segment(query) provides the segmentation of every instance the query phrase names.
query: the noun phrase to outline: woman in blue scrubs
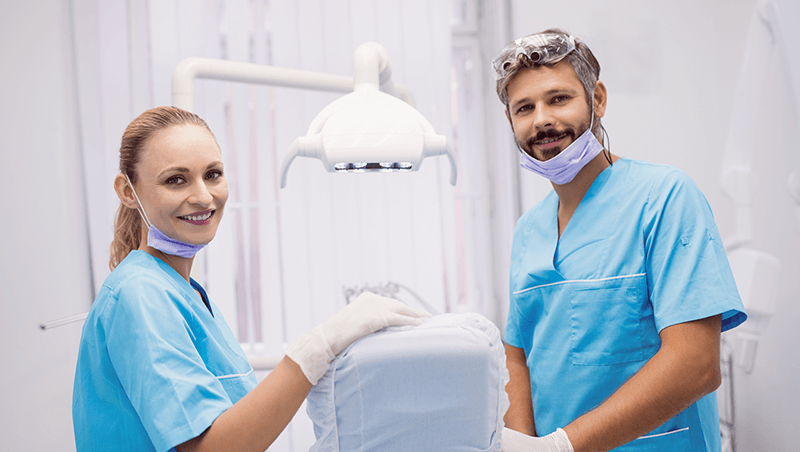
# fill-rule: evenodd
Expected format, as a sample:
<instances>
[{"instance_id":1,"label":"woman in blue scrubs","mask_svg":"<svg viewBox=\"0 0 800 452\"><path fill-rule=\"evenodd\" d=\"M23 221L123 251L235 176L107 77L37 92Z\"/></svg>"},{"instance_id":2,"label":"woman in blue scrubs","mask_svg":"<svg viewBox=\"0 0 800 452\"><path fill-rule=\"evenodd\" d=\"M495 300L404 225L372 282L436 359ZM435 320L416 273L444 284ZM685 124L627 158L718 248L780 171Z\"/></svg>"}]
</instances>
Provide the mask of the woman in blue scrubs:
<instances>
[{"instance_id":1,"label":"woman in blue scrubs","mask_svg":"<svg viewBox=\"0 0 800 452\"><path fill-rule=\"evenodd\" d=\"M120 148L120 173L113 184L121 203L116 220L110 265L113 271L105 281L93 305L83 329L74 386L73 419L77 450L200 451L212 450L264 451L280 434L337 353L358 338L390 325L417 324L428 314L372 294L364 294L333 317L300 337L287 351L287 355L259 385L243 351L208 294L190 275L195 253L214 238L229 194L219 147L205 122L194 114L174 107L159 107L143 113L126 128Z\"/></svg>"}]
</instances>

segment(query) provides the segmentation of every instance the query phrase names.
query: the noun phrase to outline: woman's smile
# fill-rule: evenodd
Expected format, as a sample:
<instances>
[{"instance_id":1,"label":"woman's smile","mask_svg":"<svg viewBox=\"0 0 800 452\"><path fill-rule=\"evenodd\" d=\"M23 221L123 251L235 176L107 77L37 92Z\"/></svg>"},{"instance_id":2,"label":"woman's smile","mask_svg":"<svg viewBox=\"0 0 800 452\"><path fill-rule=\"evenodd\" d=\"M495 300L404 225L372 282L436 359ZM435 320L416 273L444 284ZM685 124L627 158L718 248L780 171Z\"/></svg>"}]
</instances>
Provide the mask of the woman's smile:
<instances>
[{"instance_id":1,"label":"woman's smile","mask_svg":"<svg viewBox=\"0 0 800 452\"><path fill-rule=\"evenodd\" d=\"M178 216L178 218L184 221L194 225L205 225L209 224L211 219L216 211L212 209L208 209L208 210L200 212L196 212L188 215L182 216Z\"/></svg>"}]
</instances>

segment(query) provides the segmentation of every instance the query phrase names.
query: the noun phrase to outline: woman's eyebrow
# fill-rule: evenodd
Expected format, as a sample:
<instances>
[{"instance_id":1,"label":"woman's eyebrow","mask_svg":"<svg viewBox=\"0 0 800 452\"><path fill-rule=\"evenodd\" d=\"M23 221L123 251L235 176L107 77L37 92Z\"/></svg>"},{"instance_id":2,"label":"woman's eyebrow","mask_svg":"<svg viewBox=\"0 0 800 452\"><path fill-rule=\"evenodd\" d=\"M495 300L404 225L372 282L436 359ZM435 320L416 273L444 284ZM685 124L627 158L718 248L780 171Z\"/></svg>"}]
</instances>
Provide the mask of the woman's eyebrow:
<instances>
[{"instance_id":1,"label":"woman's eyebrow","mask_svg":"<svg viewBox=\"0 0 800 452\"><path fill-rule=\"evenodd\" d=\"M170 167L162 171L159 175L159 177L163 176L165 173L174 172L188 173L191 171L187 167L176 166L174 167ZM206 169L210 169L219 166L223 165L222 161L214 161L208 165Z\"/></svg>"},{"instance_id":2,"label":"woman's eyebrow","mask_svg":"<svg viewBox=\"0 0 800 452\"><path fill-rule=\"evenodd\" d=\"M169 167L161 172L158 177L160 177L167 173L174 172L176 172L187 173L191 171L188 168L184 167Z\"/></svg>"}]
</instances>

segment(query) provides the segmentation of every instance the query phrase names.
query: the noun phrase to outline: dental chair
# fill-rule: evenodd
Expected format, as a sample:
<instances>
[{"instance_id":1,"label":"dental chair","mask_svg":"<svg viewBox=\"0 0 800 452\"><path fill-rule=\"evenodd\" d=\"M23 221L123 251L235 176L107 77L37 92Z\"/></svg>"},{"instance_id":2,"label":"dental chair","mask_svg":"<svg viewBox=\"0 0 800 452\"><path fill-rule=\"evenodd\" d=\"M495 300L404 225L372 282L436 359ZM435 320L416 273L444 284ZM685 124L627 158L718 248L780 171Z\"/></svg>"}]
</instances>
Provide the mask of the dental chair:
<instances>
[{"instance_id":1,"label":"dental chair","mask_svg":"<svg viewBox=\"0 0 800 452\"><path fill-rule=\"evenodd\" d=\"M333 361L328 371L308 395L308 413L313 423L317 441L309 451L342 452L365 451L398 452L429 451L500 451L500 433L503 427L503 416L509 405L505 387L508 380L503 346L499 331L490 321L478 314L442 314L427 320L420 326L393 327L356 341Z\"/></svg>"}]
</instances>

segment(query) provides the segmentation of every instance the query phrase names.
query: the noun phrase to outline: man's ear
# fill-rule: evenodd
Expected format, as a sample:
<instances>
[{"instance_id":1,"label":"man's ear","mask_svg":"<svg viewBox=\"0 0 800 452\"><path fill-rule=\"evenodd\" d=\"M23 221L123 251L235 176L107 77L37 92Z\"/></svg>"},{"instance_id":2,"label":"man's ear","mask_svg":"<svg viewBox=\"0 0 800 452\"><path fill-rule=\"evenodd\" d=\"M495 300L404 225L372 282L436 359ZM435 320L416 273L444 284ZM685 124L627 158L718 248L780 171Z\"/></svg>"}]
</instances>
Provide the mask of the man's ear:
<instances>
[{"instance_id":1,"label":"man's ear","mask_svg":"<svg viewBox=\"0 0 800 452\"><path fill-rule=\"evenodd\" d=\"M596 118L602 118L606 110L607 100L607 90L605 86L602 82L598 80L595 85L594 93L593 98L593 102L595 111L594 113Z\"/></svg>"},{"instance_id":2,"label":"man's ear","mask_svg":"<svg viewBox=\"0 0 800 452\"><path fill-rule=\"evenodd\" d=\"M508 120L512 130L512 132L514 132L514 128L512 119L511 119L508 106L507 106L505 111L505 115Z\"/></svg>"},{"instance_id":3,"label":"man's ear","mask_svg":"<svg viewBox=\"0 0 800 452\"><path fill-rule=\"evenodd\" d=\"M114 178L114 188L122 204L126 207L133 209L138 209L138 203L133 195L133 191L126 177L121 172Z\"/></svg>"}]
</instances>

